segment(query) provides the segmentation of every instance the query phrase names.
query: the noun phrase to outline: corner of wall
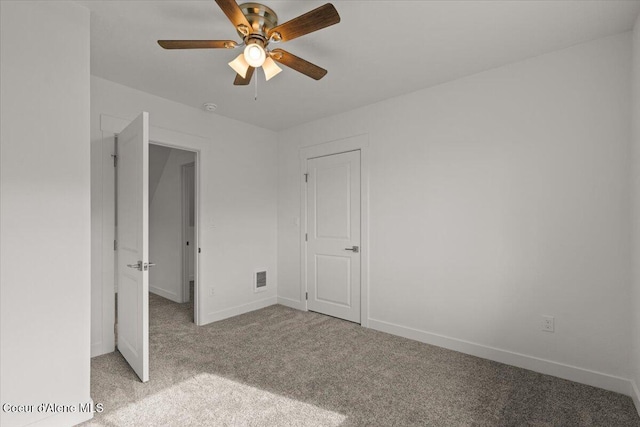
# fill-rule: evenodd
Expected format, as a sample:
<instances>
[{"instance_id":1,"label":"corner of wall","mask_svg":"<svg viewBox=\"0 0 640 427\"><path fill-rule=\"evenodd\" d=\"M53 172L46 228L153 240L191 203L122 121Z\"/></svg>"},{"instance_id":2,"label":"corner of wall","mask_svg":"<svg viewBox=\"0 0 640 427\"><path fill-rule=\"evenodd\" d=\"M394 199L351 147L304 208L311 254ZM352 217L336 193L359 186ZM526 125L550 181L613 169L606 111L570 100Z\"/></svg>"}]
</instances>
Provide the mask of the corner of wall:
<instances>
[{"instance_id":1,"label":"corner of wall","mask_svg":"<svg viewBox=\"0 0 640 427\"><path fill-rule=\"evenodd\" d=\"M299 310L306 311L306 307L304 302L280 296L278 296L277 299L277 304L278 304L291 308Z\"/></svg>"},{"instance_id":2,"label":"corner of wall","mask_svg":"<svg viewBox=\"0 0 640 427\"><path fill-rule=\"evenodd\" d=\"M212 323L232 317L258 310L278 303L278 299L276 296L272 296L248 303L235 306L216 311L210 312L205 315L201 325Z\"/></svg>"},{"instance_id":3,"label":"corner of wall","mask_svg":"<svg viewBox=\"0 0 640 427\"><path fill-rule=\"evenodd\" d=\"M631 262L632 270L631 296L632 330L631 342L632 346L631 357L631 388L630 393L637 410L640 416L640 391L638 387L640 380L640 263L638 259L640 254L640 203L640 148L640 14L636 20L633 32L632 49L633 62L632 67L632 139L631 143L632 161L631 169L632 179L631 193L632 211L632 258Z\"/></svg>"},{"instance_id":4,"label":"corner of wall","mask_svg":"<svg viewBox=\"0 0 640 427\"><path fill-rule=\"evenodd\" d=\"M630 388L630 392L632 399L637 411L639 416L640 416L640 391L637 384L635 380L631 380L630 383L631 387Z\"/></svg>"}]
</instances>

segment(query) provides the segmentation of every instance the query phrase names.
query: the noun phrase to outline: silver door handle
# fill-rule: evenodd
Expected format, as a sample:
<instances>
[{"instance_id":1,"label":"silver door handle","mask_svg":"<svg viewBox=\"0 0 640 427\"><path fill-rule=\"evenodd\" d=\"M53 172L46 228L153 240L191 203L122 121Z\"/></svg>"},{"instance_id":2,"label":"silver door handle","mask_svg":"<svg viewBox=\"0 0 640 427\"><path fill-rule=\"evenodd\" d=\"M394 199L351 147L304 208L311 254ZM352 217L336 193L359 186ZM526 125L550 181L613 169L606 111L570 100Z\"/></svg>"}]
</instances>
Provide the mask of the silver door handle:
<instances>
[{"instance_id":1,"label":"silver door handle","mask_svg":"<svg viewBox=\"0 0 640 427\"><path fill-rule=\"evenodd\" d=\"M137 264L127 264L127 267L136 269L141 270L142 270L142 261L138 261Z\"/></svg>"},{"instance_id":2,"label":"silver door handle","mask_svg":"<svg viewBox=\"0 0 640 427\"><path fill-rule=\"evenodd\" d=\"M345 250L352 251L355 253L358 253L359 251L359 247L357 246L353 246L350 248L345 248Z\"/></svg>"},{"instance_id":3,"label":"silver door handle","mask_svg":"<svg viewBox=\"0 0 640 427\"><path fill-rule=\"evenodd\" d=\"M143 262L139 260L137 264L127 264L127 267L136 269L142 271L147 271L149 267L152 267L157 265L154 263L143 263Z\"/></svg>"}]
</instances>

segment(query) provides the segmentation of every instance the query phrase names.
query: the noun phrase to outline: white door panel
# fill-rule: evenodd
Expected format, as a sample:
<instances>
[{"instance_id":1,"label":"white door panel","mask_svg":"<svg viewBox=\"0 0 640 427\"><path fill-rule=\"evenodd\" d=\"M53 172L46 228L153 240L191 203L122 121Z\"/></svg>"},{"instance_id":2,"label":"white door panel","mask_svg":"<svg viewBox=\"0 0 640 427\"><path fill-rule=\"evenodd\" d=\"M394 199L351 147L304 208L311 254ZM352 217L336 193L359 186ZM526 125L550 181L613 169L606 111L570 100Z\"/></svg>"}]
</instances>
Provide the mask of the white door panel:
<instances>
[{"instance_id":1,"label":"white door panel","mask_svg":"<svg viewBox=\"0 0 640 427\"><path fill-rule=\"evenodd\" d=\"M334 166L324 167L325 168L316 166L315 172L316 210L315 233L318 238L351 239L350 224L351 226L350 209L351 200L350 195L351 163L342 163Z\"/></svg>"},{"instance_id":2,"label":"white door panel","mask_svg":"<svg viewBox=\"0 0 640 427\"><path fill-rule=\"evenodd\" d=\"M351 307L351 261L349 257L339 256L331 256L315 254L316 262L316 276L315 280L316 284L316 292L315 299L316 301L340 305L348 308Z\"/></svg>"},{"instance_id":3,"label":"white door panel","mask_svg":"<svg viewBox=\"0 0 640 427\"><path fill-rule=\"evenodd\" d=\"M148 113L144 112L118 135L117 189L117 237L118 245L117 256L118 302L118 349L144 383L149 380L149 332L148 309L148 271L146 266L148 261ZM131 268L139 264L142 268Z\"/></svg>"},{"instance_id":4,"label":"white door panel","mask_svg":"<svg viewBox=\"0 0 640 427\"><path fill-rule=\"evenodd\" d=\"M360 150L307 160L307 177L307 267L308 309L355 322L360 322L360 253L356 250L348 250L360 247Z\"/></svg>"}]
</instances>

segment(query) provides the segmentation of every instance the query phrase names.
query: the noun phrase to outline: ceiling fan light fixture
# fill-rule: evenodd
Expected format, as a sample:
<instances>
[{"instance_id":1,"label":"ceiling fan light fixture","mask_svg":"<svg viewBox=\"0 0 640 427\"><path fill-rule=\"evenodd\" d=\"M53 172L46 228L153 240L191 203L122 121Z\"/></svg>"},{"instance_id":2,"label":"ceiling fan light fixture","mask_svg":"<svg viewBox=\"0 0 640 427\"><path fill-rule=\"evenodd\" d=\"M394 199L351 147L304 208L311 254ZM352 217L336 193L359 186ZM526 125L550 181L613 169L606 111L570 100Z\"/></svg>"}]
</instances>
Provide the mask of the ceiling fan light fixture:
<instances>
[{"instance_id":1,"label":"ceiling fan light fixture","mask_svg":"<svg viewBox=\"0 0 640 427\"><path fill-rule=\"evenodd\" d=\"M236 87L249 85L256 68L263 67L266 79L269 80L282 71L275 61L316 80L321 80L328 72L320 67L281 49L267 50L269 43L286 42L336 24L341 20L337 10L331 3L327 3L282 24L278 24L278 18L275 12L263 4L251 2L240 4L235 0L215 0L218 6L237 30L242 43L231 40L158 40L158 44L165 49L229 49L243 47L243 52L228 65L237 73L233 83Z\"/></svg>"},{"instance_id":2,"label":"ceiling fan light fixture","mask_svg":"<svg viewBox=\"0 0 640 427\"><path fill-rule=\"evenodd\" d=\"M246 78L247 72L250 66L245 59L245 55L242 53L232 61L227 64L239 75L243 78Z\"/></svg>"},{"instance_id":3,"label":"ceiling fan light fixture","mask_svg":"<svg viewBox=\"0 0 640 427\"><path fill-rule=\"evenodd\" d=\"M275 62L274 60L269 57L267 57L264 62L262 66L263 70L265 74L266 81L268 81L273 77L280 73L282 70Z\"/></svg>"},{"instance_id":4,"label":"ceiling fan light fixture","mask_svg":"<svg viewBox=\"0 0 640 427\"><path fill-rule=\"evenodd\" d=\"M249 42L245 48L243 53L245 61L251 66L255 68L262 66L265 61L266 57L266 53L264 49L259 40L254 40Z\"/></svg>"}]
</instances>

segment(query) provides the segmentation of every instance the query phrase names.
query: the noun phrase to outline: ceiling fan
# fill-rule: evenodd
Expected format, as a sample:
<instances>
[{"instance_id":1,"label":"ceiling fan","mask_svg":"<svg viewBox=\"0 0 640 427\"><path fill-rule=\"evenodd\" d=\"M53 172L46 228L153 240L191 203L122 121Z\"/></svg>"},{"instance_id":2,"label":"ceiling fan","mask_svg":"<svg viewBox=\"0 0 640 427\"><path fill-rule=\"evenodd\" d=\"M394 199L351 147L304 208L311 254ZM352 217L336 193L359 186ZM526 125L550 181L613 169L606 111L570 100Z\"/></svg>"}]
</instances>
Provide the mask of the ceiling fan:
<instances>
[{"instance_id":1,"label":"ceiling fan","mask_svg":"<svg viewBox=\"0 0 640 427\"><path fill-rule=\"evenodd\" d=\"M341 22L340 17L334 6L328 3L282 24L278 25L276 13L267 6L257 3L246 3L238 5L235 0L215 0L218 5L235 27L243 41L239 43L232 40L158 40L158 44L165 49L231 49L244 47L244 52L228 64L238 73L233 85L248 85L254 73L255 68L262 67L267 81L283 70L275 62L289 67L314 79L319 80L327 74L327 70L320 67L279 48L270 49L269 45L288 41Z\"/></svg>"}]
</instances>

